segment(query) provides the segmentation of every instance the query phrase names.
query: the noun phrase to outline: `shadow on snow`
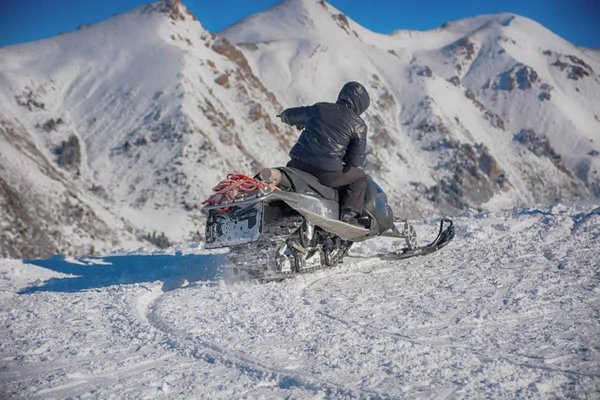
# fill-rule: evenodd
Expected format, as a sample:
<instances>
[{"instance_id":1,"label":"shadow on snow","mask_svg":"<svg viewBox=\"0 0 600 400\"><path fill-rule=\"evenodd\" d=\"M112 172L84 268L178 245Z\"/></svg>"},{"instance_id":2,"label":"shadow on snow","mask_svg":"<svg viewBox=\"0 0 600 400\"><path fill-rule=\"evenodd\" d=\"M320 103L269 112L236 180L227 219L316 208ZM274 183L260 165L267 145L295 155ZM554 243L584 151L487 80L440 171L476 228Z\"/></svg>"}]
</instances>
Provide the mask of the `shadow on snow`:
<instances>
[{"instance_id":1,"label":"shadow on snow","mask_svg":"<svg viewBox=\"0 0 600 400\"><path fill-rule=\"evenodd\" d=\"M221 268L225 260L225 254L209 255L187 254L176 253L175 255L134 255L99 257L84 257L77 259L66 259L62 254L47 259L33 260L23 260L24 263L31 264L54 271L75 276L71 277L51 278L40 285L26 288L20 291L20 294L44 291L71 292L117 285L162 281L164 291L180 287L184 279L189 282L213 280L217 279Z\"/></svg>"}]
</instances>

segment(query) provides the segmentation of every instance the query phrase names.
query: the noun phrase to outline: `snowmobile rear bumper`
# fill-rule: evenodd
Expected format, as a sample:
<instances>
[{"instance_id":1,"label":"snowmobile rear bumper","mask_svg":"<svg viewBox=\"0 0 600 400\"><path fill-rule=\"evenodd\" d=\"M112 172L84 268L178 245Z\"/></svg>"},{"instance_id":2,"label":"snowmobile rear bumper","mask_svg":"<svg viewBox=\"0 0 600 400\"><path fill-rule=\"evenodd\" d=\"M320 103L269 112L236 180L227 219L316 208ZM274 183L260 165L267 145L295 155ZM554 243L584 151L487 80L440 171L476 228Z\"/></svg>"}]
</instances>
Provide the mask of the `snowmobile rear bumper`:
<instances>
[{"instance_id":1,"label":"snowmobile rear bumper","mask_svg":"<svg viewBox=\"0 0 600 400\"><path fill-rule=\"evenodd\" d=\"M234 246L259 240L262 233L265 220L265 206L273 202L282 201L290 207L310 220L310 216L316 215L327 216L332 220L337 219L339 214L337 202L324 200L301 194L278 191L274 191L255 197L223 205L207 205L202 209L207 215L206 232L206 249Z\"/></svg>"},{"instance_id":2,"label":"snowmobile rear bumper","mask_svg":"<svg viewBox=\"0 0 600 400\"><path fill-rule=\"evenodd\" d=\"M263 221L263 202L253 202L243 206L233 206L223 213L216 210L210 210L208 213L206 227L206 241L205 248L209 249L225 247L242 244L258 240L261 234L261 229Z\"/></svg>"}]
</instances>

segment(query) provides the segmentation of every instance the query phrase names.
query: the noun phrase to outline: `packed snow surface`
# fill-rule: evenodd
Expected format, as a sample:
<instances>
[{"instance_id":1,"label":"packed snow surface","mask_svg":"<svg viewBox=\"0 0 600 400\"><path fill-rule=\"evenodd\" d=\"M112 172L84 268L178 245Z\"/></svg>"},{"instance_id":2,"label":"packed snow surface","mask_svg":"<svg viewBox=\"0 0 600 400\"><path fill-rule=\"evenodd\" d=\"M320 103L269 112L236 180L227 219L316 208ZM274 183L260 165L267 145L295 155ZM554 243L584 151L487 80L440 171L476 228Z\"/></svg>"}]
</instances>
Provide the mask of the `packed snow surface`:
<instances>
[{"instance_id":1,"label":"packed snow surface","mask_svg":"<svg viewBox=\"0 0 600 400\"><path fill-rule=\"evenodd\" d=\"M600 206L581 203L499 213L467 213L455 218L457 236L447 247L432 255L393 263L373 256L401 245L397 240L375 239L355 246L343 265L277 283L234 282L218 277L227 251L206 251L201 243L172 248L163 253L122 251L104 256L73 259L60 256L44 260L0 260L0 356L0 397L31 398L351 398L594 398L600 389ZM415 224L424 242L434 236L438 220L425 220Z\"/></svg>"}]
</instances>

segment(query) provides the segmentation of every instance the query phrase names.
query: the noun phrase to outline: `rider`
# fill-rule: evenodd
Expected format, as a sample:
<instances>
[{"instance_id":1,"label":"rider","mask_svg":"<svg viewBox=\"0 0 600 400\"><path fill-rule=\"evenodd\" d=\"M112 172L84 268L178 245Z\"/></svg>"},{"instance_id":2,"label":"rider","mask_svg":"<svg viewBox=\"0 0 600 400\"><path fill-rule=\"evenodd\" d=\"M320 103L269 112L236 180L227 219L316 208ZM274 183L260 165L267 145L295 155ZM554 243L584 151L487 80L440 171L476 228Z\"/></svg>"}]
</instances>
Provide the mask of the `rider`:
<instances>
[{"instance_id":1,"label":"rider","mask_svg":"<svg viewBox=\"0 0 600 400\"><path fill-rule=\"evenodd\" d=\"M363 212L367 182L366 173L360 168L366 159L367 127L360 115L370 106L370 98L364 86L352 81L345 84L339 94L336 103L321 102L310 106L288 108L279 115L283 122L303 130L298 140L289 153L291 159L286 166L305 171L313 175L324 185L335 188L344 188L341 192L340 219L345 222L360 226L357 219Z\"/></svg>"}]
</instances>

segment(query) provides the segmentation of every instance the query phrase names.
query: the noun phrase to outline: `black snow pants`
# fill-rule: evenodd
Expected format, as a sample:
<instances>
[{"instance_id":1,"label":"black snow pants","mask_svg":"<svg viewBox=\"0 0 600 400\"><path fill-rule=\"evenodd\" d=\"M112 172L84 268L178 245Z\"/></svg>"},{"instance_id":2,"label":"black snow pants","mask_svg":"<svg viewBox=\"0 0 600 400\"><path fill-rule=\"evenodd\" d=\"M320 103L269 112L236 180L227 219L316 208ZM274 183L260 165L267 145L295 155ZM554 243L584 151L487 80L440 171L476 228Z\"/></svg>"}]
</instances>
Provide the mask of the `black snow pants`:
<instances>
[{"instance_id":1,"label":"black snow pants","mask_svg":"<svg viewBox=\"0 0 600 400\"><path fill-rule=\"evenodd\" d=\"M367 184L367 178L365 173L361 168L345 166L343 171L324 171L313 167L304 163L297 159L292 158L287 164L287 167L299 169L309 173L316 177L323 185L338 189L341 189L340 194L340 207L341 211L351 210L361 215L364 207Z\"/></svg>"}]
</instances>

